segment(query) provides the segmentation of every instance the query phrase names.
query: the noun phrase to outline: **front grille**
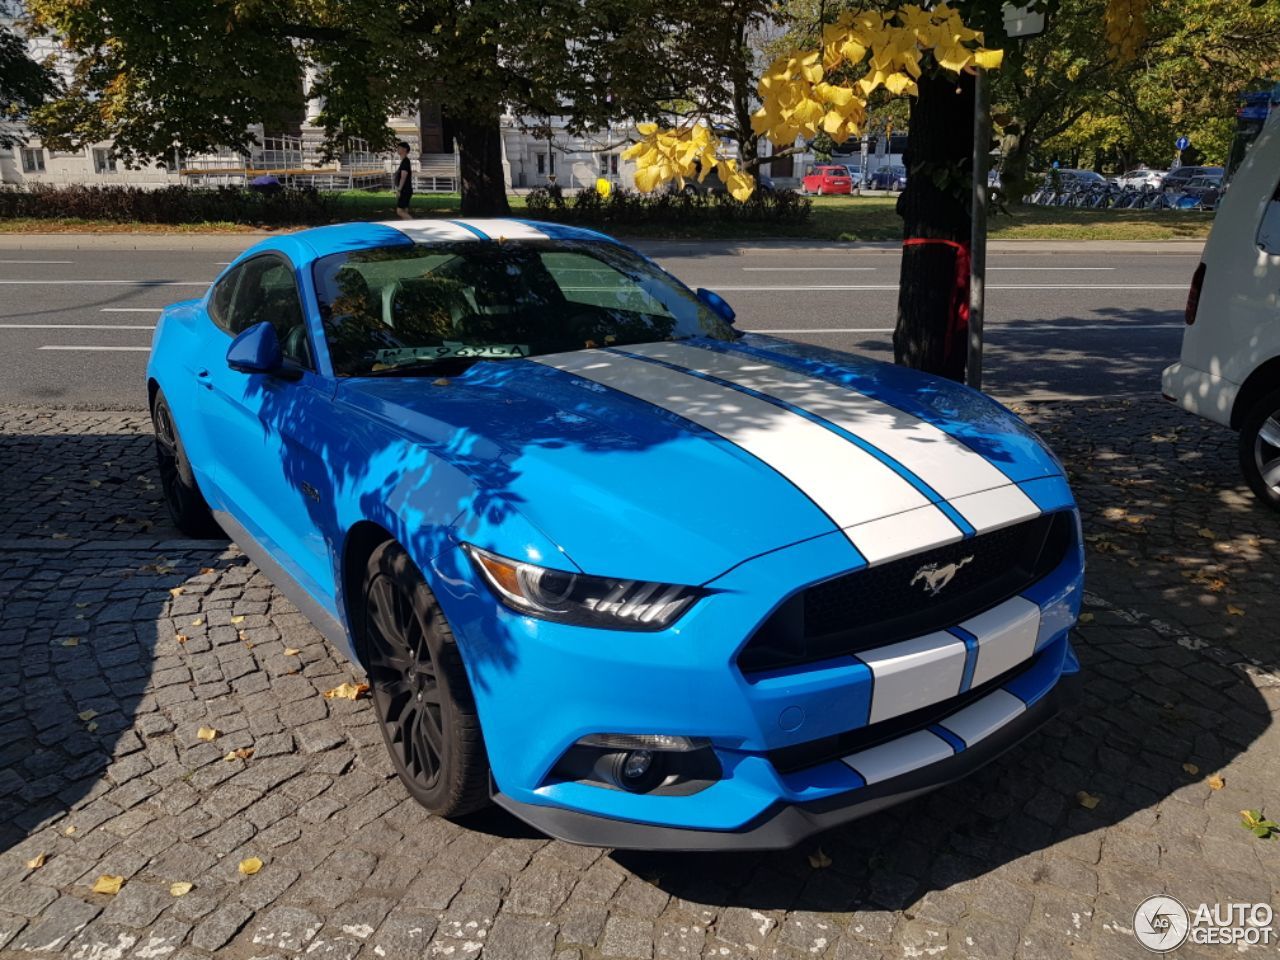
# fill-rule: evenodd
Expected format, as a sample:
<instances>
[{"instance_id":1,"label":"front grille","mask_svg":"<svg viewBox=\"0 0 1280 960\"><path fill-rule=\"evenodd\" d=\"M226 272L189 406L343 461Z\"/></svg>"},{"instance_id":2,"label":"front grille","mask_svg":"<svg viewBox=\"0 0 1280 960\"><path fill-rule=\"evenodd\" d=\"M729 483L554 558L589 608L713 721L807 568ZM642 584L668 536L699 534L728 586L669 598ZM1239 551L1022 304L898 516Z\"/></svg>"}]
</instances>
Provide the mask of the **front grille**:
<instances>
[{"instance_id":1,"label":"front grille","mask_svg":"<svg viewBox=\"0 0 1280 960\"><path fill-rule=\"evenodd\" d=\"M851 654L951 627L1011 598L1060 565L1074 541L1074 520L1071 512L1058 512L871 568L855 571L807 588L790 598L762 624L739 655L738 666L747 674ZM962 564L949 584L934 595L915 575L932 563L939 569L951 563Z\"/></svg>"},{"instance_id":2,"label":"front grille","mask_svg":"<svg viewBox=\"0 0 1280 960\"><path fill-rule=\"evenodd\" d=\"M928 727L941 721L1029 670L1037 661L1033 658L965 693L887 720L821 739L768 751L765 755L779 773L786 774L844 757Z\"/></svg>"}]
</instances>

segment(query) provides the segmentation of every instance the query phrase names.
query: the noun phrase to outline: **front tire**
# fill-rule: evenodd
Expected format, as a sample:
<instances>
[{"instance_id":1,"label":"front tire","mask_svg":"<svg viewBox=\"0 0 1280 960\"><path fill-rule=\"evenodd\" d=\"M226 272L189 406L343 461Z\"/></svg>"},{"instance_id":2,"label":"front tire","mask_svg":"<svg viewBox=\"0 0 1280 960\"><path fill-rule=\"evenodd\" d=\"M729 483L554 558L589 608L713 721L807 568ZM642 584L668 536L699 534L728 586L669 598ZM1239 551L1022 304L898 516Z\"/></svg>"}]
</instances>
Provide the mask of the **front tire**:
<instances>
[{"instance_id":1,"label":"front tire","mask_svg":"<svg viewBox=\"0 0 1280 960\"><path fill-rule=\"evenodd\" d=\"M1241 468L1247 482L1260 501L1273 509L1280 511L1280 390L1275 390L1256 402L1246 415L1242 423L1239 439L1239 453Z\"/></svg>"},{"instance_id":2,"label":"front tire","mask_svg":"<svg viewBox=\"0 0 1280 960\"><path fill-rule=\"evenodd\" d=\"M152 406L152 416L157 464L166 507L175 526L187 536L198 539L225 538L225 534L215 520L197 484L168 403L162 391L157 390Z\"/></svg>"},{"instance_id":3,"label":"front tire","mask_svg":"<svg viewBox=\"0 0 1280 960\"><path fill-rule=\"evenodd\" d=\"M475 702L452 631L437 601L405 550L390 540L377 548L369 559L364 580L361 641L373 702L395 771L412 797L434 814L452 819L487 805L489 798L489 769Z\"/></svg>"}]
</instances>

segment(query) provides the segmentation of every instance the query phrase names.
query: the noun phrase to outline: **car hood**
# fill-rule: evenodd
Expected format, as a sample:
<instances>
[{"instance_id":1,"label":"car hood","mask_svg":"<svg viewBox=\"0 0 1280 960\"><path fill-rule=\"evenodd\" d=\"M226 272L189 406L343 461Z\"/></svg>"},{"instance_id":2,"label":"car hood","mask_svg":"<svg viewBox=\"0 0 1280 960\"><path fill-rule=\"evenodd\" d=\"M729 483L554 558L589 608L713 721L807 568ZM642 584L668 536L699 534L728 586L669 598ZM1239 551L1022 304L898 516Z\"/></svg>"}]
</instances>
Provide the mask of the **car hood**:
<instances>
[{"instance_id":1,"label":"car hood","mask_svg":"<svg viewBox=\"0 0 1280 960\"><path fill-rule=\"evenodd\" d=\"M1061 474L1059 464L1024 425L998 404L966 388L899 368L762 337L747 337L733 345L703 340L571 353L525 360L477 363L457 378L353 378L340 386L340 399L446 460L469 477L475 493L460 509L484 520L469 527L482 546L503 552L503 517L518 511L583 570L600 575L690 583L706 582L745 560L816 536L844 536L868 562L878 562L1038 514L1028 482Z\"/></svg>"}]
</instances>

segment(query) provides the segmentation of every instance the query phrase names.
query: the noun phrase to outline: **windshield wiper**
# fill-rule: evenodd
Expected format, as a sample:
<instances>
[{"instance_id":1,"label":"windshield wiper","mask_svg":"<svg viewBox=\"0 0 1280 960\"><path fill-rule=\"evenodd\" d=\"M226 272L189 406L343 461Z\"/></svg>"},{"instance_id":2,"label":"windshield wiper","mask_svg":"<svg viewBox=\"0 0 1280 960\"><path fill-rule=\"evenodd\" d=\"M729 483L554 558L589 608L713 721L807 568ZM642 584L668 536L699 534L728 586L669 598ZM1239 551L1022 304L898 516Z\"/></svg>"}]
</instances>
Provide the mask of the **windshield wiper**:
<instances>
[{"instance_id":1,"label":"windshield wiper","mask_svg":"<svg viewBox=\"0 0 1280 960\"><path fill-rule=\"evenodd\" d=\"M359 376L376 377L432 373L454 375L461 373L484 357L441 357L415 360L385 367L381 369L365 371Z\"/></svg>"}]
</instances>

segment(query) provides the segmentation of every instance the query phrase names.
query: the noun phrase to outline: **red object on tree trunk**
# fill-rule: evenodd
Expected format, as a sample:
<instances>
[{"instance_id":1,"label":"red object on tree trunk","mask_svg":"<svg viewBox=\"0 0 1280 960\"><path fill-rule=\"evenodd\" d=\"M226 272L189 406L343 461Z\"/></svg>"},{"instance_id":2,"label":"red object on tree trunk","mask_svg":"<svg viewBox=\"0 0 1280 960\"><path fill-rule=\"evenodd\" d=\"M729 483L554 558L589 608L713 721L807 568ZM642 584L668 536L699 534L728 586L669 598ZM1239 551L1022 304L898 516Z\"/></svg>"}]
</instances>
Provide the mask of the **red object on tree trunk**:
<instances>
[{"instance_id":1,"label":"red object on tree trunk","mask_svg":"<svg viewBox=\"0 0 1280 960\"><path fill-rule=\"evenodd\" d=\"M950 249L955 261L954 283L943 341L940 372L953 379L963 380L967 357L967 339L969 315L970 271L970 249L968 244L946 239L914 237L904 240L904 247L924 245L941 245Z\"/></svg>"}]
</instances>

